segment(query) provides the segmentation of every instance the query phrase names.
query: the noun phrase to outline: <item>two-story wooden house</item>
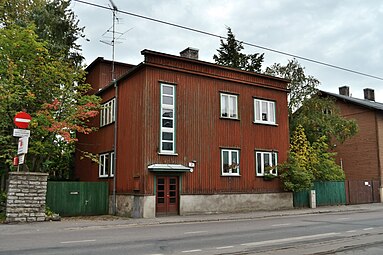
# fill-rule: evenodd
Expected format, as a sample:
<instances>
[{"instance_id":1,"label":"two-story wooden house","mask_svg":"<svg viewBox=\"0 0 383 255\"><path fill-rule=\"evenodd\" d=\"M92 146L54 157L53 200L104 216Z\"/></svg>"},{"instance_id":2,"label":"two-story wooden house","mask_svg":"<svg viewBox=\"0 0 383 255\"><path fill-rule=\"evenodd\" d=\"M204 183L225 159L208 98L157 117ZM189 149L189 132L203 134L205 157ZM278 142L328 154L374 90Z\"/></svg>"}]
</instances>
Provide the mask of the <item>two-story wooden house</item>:
<instances>
[{"instance_id":1,"label":"two-story wooden house","mask_svg":"<svg viewBox=\"0 0 383 255\"><path fill-rule=\"evenodd\" d=\"M353 204L380 202L383 194L383 189L381 185L383 178L383 103L376 102L374 90L368 88L364 89L364 99L352 97L348 86L339 87L339 94L321 91L322 95L334 98L342 116L356 121L360 131L354 136L347 140L342 144L334 144L334 149L337 153L336 159L338 163L344 169L346 180L347 202Z\"/></svg>"},{"instance_id":2,"label":"two-story wooden house","mask_svg":"<svg viewBox=\"0 0 383 255\"><path fill-rule=\"evenodd\" d=\"M111 207L116 209L117 214L138 217L154 217L159 215L231 212L271 209L292 208L292 193L283 192L279 179L267 180L263 177L270 167L286 161L289 146L287 96L287 80L226 67L198 60L198 50L188 48L176 56L143 49L144 62L136 66L114 63L98 58L87 68L88 74L87 82L93 85L94 90L102 99L103 108L98 118L93 121L93 125L98 126L99 130L89 135L79 136L76 157L76 176L83 181L106 181L110 183ZM81 150L98 154L100 164L81 158ZM115 82L111 80L111 69L118 71ZM271 173L277 176L279 170L273 169Z\"/></svg>"}]
</instances>

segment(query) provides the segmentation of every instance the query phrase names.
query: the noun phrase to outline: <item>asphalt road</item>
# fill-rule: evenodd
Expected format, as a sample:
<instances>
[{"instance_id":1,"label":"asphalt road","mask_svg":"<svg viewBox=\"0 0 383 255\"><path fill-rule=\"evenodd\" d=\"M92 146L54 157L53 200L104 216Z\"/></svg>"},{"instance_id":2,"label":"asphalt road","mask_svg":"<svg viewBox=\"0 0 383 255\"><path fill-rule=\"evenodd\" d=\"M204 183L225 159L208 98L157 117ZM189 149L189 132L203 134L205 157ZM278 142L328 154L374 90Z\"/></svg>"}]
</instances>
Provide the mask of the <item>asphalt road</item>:
<instances>
[{"instance_id":1,"label":"asphalt road","mask_svg":"<svg viewBox=\"0 0 383 255\"><path fill-rule=\"evenodd\" d=\"M64 222L53 222L9 225L5 224L0 225L0 254L119 254L146 255L175 254L271 254L275 255L282 254L383 254L383 209L364 212L348 212L308 215L274 217L259 219L250 219L201 222L147 225L124 224L124 222L98 225L90 223L83 225L77 225L72 221L69 225Z\"/></svg>"}]
</instances>

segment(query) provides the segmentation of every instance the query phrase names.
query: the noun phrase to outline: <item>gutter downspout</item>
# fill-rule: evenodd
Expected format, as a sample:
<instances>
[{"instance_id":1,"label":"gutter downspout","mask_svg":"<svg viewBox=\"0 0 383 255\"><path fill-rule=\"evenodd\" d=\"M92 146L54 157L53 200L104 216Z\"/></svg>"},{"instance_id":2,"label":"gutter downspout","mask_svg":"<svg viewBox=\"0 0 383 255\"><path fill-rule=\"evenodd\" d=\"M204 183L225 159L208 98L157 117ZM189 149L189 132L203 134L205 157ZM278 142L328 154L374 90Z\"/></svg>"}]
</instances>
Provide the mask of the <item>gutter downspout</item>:
<instances>
[{"instance_id":1,"label":"gutter downspout","mask_svg":"<svg viewBox=\"0 0 383 255\"><path fill-rule=\"evenodd\" d=\"M379 131L379 130L380 125L378 124L382 122L379 120L378 112L376 110L375 113L375 125L376 131L377 149L378 168L378 172L380 179L380 184L379 188L380 200L379 202L383 203L383 178L381 156L381 149L380 151L381 142L380 138L382 134Z\"/></svg>"},{"instance_id":2,"label":"gutter downspout","mask_svg":"<svg viewBox=\"0 0 383 255\"><path fill-rule=\"evenodd\" d=\"M117 164L117 133L118 127L117 123L118 109L118 88L116 80L114 78L113 83L114 81L115 93L115 114L114 133L114 147L113 145L114 153L113 164L114 168L113 181L113 189L112 204L113 202L112 209L112 214L115 215L116 215L116 206L117 208L116 201L116 184Z\"/></svg>"}]
</instances>

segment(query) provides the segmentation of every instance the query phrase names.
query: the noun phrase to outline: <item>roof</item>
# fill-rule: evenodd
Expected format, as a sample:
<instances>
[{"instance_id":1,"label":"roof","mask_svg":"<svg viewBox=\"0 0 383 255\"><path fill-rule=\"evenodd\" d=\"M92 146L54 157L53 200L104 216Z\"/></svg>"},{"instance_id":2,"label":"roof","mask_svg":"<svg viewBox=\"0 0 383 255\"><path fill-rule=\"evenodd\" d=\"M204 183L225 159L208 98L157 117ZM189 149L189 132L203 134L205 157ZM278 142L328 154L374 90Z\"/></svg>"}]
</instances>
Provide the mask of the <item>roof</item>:
<instances>
[{"instance_id":1,"label":"roof","mask_svg":"<svg viewBox=\"0 0 383 255\"><path fill-rule=\"evenodd\" d=\"M184 166L180 164L153 164L148 166L149 171L163 171L180 172L191 172L192 170L191 168Z\"/></svg>"},{"instance_id":2,"label":"roof","mask_svg":"<svg viewBox=\"0 0 383 255\"><path fill-rule=\"evenodd\" d=\"M131 64L120 62L109 60L107 60L102 57L98 57L84 69L87 71L88 71L98 64L102 62L107 63L108 63L112 64L113 62L117 65L121 65L129 67L133 67L136 66Z\"/></svg>"},{"instance_id":3,"label":"roof","mask_svg":"<svg viewBox=\"0 0 383 255\"><path fill-rule=\"evenodd\" d=\"M229 70L240 73L262 77L269 79L272 79L277 80L283 82L289 83L290 81L291 80L271 75L255 72L243 70L238 68L230 67L209 62L196 59L179 56L169 54L155 51L146 49L145 49L141 51L142 56L143 55L153 55L170 58L194 63L207 66L223 69Z\"/></svg>"},{"instance_id":4,"label":"roof","mask_svg":"<svg viewBox=\"0 0 383 255\"><path fill-rule=\"evenodd\" d=\"M262 77L264 78L287 83L291 80L275 76L254 72L241 70L241 69L229 67L221 65L200 60L163 53L146 49L141 51L141 54L145 56L147 55L151 55L169 58L197 64L202 65L208 66L225 70L230 70L234 72L242 73L248 75ZM145 60L139 64L135 66L131 65L133 67L129 71L117 78L115 82L119 83L121 81L125 79L133 74L142 68L146 65L150 64ZM113 62L100 57L97 58L84 70L89 71L92 67L101 62ZM100 90L95 94L99 94L108 89L114 86L114 82L112 81L107 85ZM128 65L128 64L118 62L114 62L116 63ZM289 92L290 90L284 88L285 91Z\"/></svg>"},{"instance_id":5,"label":"roof","mask_svg":"<svg viewBox=\"0 0 383 255\"><path fill-rule=\"evenodd\" d=\"M334 97L339 100L361 106L367 108L375 110L383 111L383 103L375 102L377 101L372 101L364 99L355 98L350 96L342 95L334 93L323 91L320 90L320 93Z\"/></svg>"}]
</instances>

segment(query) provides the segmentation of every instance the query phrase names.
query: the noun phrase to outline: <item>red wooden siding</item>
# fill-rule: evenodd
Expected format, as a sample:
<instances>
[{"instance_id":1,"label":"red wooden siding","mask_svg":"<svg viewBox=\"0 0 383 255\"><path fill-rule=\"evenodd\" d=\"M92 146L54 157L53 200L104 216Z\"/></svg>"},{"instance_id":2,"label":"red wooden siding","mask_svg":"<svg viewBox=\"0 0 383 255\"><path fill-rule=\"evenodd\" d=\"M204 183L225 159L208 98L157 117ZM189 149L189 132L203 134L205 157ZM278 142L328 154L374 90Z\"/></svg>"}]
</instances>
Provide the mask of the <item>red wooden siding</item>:
<instances>
[{"instance_id":1,"label":"red wooden siding","mask_svg":"<svg viewBox=\"0 0 383 255\"><path fill-rule=\"evenodd\" d=\"M269 192L282 191L278 180L264 181L262 177L256 177L255 164L255 150L276 150L278 154L278 163L286 161L289 144L288 136L287 81L285 80L223 67L201 61L186 59L168 55L144 51L145 63L135 68L133 72L118 81L118 133L117 156L117 193L154 194L154 174L148 171L148 165L159 163L170 163L186 165L195 159L196 165L193 172L180 174L181 194L199 194ZM159 155L160 127L160 82L176 85L176 95L176 155L172 156ZM112 124L89 136L81 136L78 148L97 153L101 153L113 149L113 139L114 125ZM254 98L268 99L276 102L276 126L254 124ZM238 148L240 152L240 176L221 177L221 148ZM238 95L238 106L239 120L220 119L220 95L221 91ZM81 180L98 180L98 165L87 160L80 161L77 154L76 172ZM94 65L94 73L89 75L88 80L97 84L95 80L98 74L98 85L108 80L97 72L107 74L108 68L102 65ZM101 92L103 103L114 96L114 87Z\"/></svg>"},{"instance_id":2,"label":"red wooden siding","mask_svg":"<svg viewBox=\"0 0 383 255\"><path fill-rule=\"evenodd\" d=\"M249 86L245 86L230 82L213 79L190 74L176 73L152 68L148 68L146 90L148 99L146 121L150 131L145 133L148 137L145 145L146 161L143 166L144 173L148 165L156 163L177 163L185 165L192 160L197 160L196 167L193 173L185 173L183 177L182 190L183 194L209 194L221 192L274 191L280 189L277 182L265 182L261 177L255 178L255 149L271 150L273 149L279 151L279 162L286 160L286 152L288 148L287 97L285 92L277 91ZM171 84L176 84L176 151L179 156L168 156L158 155L159 138L160 92L159 81L165 81ZM277 117L278 127L254 124L253 96L275 100L277 104ZM220 148L240 148L240 177L222 177L220 166ZM220 90L238 94L238 103L240 120L234 120L220 119ZM149 178L147 188L150 194L153 184Z\"/></svg>"}]
</instances>

